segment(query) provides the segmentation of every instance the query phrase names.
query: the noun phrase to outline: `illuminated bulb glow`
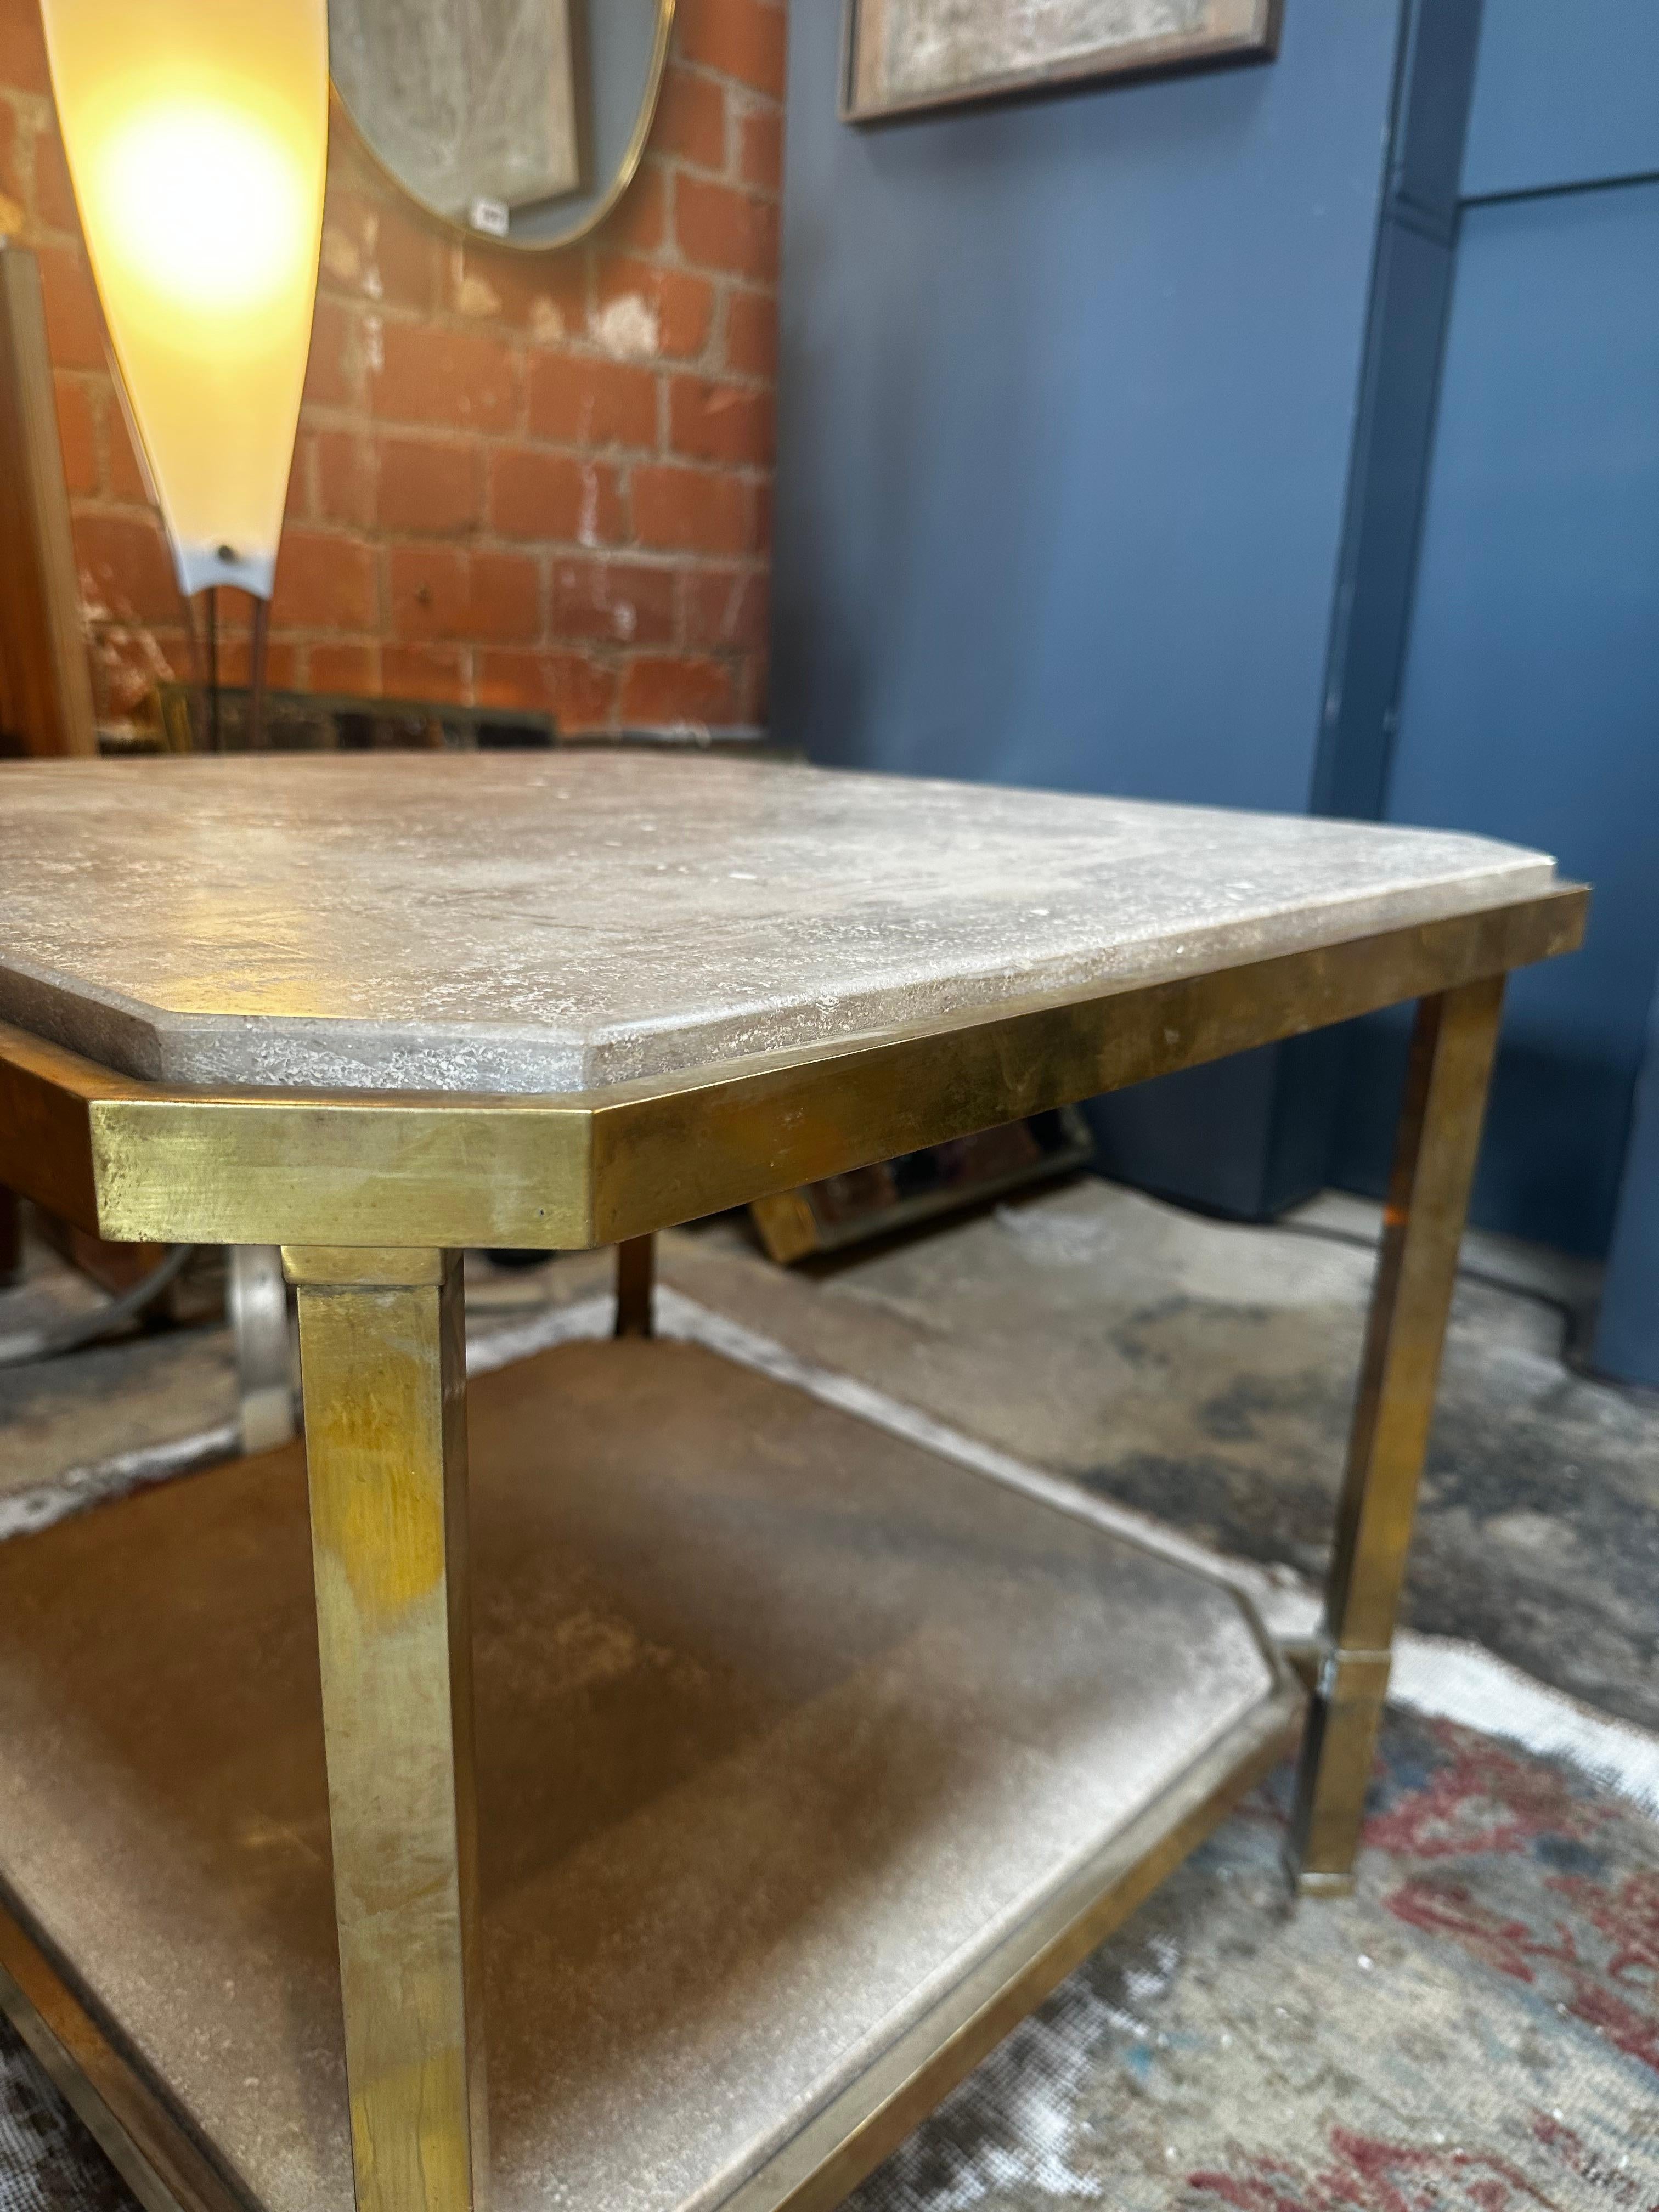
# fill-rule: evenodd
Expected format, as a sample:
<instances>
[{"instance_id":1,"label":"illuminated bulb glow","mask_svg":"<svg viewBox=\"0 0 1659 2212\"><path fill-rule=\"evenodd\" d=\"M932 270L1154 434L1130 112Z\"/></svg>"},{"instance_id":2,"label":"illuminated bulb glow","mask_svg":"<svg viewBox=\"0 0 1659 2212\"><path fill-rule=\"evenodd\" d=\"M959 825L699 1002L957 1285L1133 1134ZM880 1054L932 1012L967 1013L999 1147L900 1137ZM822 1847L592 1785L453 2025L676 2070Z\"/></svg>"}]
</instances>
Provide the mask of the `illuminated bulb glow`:
<instances>
[{"instance_id":1,"label":"illuminated bulb glow","mask_svg":"<svg viewBox=\"0 0 1659 2212\"><path fill-rule=\"evenodd\" d=\"M327 152L326 0L41 0L55 94L76 199L118 369L186 592L225 581L270 596L311 331Z\"/></svg>"},{"instance_id":2,"label":"illuminated bulb glow","mask_svg":"<svg viewBox=\"0 0 1659 2212\"><path fill-rule=\"evenodd\" d=\"M108 137L99 166L97 197L109 210L108 249L170 312L225 318L233 340L240 319L276 303L305 277L306 181L281 139L245 117L174 103L136 117Z\"/></svg>"}]
</instances>

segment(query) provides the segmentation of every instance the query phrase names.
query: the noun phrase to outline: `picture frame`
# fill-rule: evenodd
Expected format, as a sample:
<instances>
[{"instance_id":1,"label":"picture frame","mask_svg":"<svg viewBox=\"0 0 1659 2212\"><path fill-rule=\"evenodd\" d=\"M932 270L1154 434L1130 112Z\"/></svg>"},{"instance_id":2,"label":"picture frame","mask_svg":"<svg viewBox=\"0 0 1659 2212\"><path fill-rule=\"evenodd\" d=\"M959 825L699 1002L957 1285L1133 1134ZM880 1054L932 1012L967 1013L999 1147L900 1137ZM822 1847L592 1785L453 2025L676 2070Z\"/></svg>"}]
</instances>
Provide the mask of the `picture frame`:
<instances>
[{"instance_id":1,"label":"picture frame","mask_svg":"<svg viewBox=\"0 0 1659 2212\"><path fill-rule=\"evenodd\" d=\"M963 106L1081 88L1085 84L1269 61L1278 52L1284 0L1036 0L1036 6L1012 10L1004 0L844 0L840 114L843 121L864 126Z\"/></svg>"}]
</instances>

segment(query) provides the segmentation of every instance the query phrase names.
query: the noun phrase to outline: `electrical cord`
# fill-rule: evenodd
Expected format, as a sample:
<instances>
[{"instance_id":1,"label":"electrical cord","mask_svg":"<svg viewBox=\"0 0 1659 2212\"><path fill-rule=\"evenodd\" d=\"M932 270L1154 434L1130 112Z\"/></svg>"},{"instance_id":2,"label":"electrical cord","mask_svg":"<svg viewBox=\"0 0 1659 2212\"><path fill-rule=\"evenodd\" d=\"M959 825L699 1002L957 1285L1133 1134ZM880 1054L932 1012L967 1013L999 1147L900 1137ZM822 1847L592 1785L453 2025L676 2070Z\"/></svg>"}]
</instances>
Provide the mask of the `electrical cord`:
<instances>
[{"instance_id":1,"label":"electrical cord","mask_svg":"<svg viewBox=\"0 0 1659 2212\"><path fill-rule=\"evenodd\" d=\"M0 1338L0 1367L14 1367L58 1357L96 1341L138 1316L177 1279L195 1252L194 1245L176 1245L160 1263L138 1282L93 1311L53 1326Z\"/></svg>"}]
</instances>

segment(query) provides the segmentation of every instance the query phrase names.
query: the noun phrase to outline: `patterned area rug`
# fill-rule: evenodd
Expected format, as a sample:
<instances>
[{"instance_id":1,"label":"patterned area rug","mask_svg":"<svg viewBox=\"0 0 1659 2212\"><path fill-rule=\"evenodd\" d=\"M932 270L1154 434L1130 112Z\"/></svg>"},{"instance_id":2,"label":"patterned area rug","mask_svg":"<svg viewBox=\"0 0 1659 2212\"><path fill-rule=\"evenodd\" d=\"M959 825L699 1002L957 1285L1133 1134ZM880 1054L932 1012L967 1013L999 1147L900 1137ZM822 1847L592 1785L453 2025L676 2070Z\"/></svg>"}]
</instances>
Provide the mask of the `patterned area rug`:
<instances>
[{"instance_id":1,"label":"patterned area rug","mask_svg":"<svg viewBox=\"0 0 1659 2212\"><path fill-rule=\"evenodd\" d=\"M1279 1863L1289 1775L1278 1775L924 2125L851 2200L858 2212L974 2212L1089 2203L1123 2212L1649 2212L1659 2206L1659 1826L1568 1770L1462 1729L1389 1716L1357 1896L1346 1903L1290 1905ZM131 2212L131 2199L10 2032L0 2027L0 2212Z\"/></svg>"},{"instance_id":2,"label":"patterned area rug","mask_svg":"<svg viewBox=\"0 0 1659 2212\"><path fill-rule=\"evenodd\" d=\"M1355 1899L1289 1906L1278 1867L1287 1776L1261 1792L923 2127L854 2200L862 2212L935 2212L1091 2201L1121 2212L1519 2212L1522 2208L1650 2208L1659 2203L1659 1828L1567 1771L1458 1728L1390 1717Z\"/></svg>"}]
</instances>

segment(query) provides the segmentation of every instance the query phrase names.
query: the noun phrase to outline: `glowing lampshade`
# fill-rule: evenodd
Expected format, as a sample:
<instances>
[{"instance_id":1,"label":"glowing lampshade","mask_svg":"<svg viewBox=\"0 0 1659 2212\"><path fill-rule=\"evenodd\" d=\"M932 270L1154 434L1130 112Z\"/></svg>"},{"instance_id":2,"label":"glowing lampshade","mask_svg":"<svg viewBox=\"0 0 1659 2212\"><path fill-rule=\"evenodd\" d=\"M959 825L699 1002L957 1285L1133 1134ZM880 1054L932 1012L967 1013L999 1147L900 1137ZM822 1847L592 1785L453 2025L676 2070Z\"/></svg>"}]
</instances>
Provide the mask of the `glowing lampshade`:
<instances>
[{"instance_id":1,"label":"glowing lampshade","mask_svg":"<svg viewBox=\"0 0 1659 2212\"><path fill-rule=\"evenodd\" d=\"M41 0L53 85L76 198L121 376L186 593L225 582L270 597L311 330L325 188L328 83L326 0Z\"/></svg>"}]
</instances>

